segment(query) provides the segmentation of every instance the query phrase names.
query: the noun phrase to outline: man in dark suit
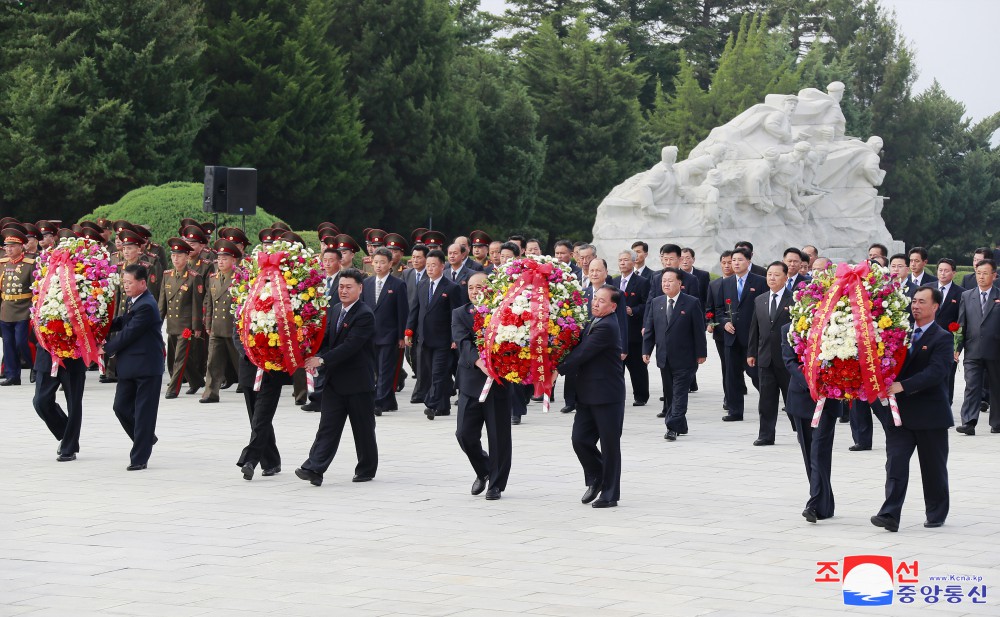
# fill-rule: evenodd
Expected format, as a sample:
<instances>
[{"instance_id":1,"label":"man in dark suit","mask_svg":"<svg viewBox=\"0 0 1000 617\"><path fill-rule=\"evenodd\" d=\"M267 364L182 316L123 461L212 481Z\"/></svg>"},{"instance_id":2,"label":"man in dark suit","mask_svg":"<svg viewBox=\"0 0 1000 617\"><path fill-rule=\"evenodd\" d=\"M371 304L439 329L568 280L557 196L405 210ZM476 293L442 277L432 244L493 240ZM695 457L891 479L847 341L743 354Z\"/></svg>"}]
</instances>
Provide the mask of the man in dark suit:
<instances>
[{"instance_id":1,"label":"man in dark suit","mask_svg":"<svg viewBox=\"0 0 1000 617\"><path fill-rule=\"evenodd\" d=\"M554 246L554 256L562 263L568 266L573 274L579 279L581 279L581 272L580 267L572 261L573 244L568 240L557 240Z\"/></svg>"},{"instance_id":2,"label":"man in dark suit","mask_svg":"<svg viewBox=\"0 0 1000 617\"><path fill-rule=\"evenodd\" d=\"M331 246L326 246L321 255L321 262L324 278L325 294L332 302L336 302L338 298L339 280L343 267L339 250ZM308 395L308 402L300 407L303 411L314 412L319 411L323 387L325 381L326 373L325 369L319 369L314 379L314 392Z\"/></svg>"},{"instance_id":3,"label":"man in dark suit","mask_svg":"<svg viewBox=\"0 0 1000 617\"><path fill-rule=\"evenodd\" d=\"M786 284L786 289L793 294L799 289L801 285L809 283L812 279L811 275L800 273L802 265L805 260L801 251L794 247L789 247L784 252L782 260L788 268L788 280Z\"/></svg>"},{"instance_id":4,"label":"man in dark suit","mask_svg":"<svg viewBox=\"0 0 1000 617\"><path fill-rule=\"evenodd\" d=\"M942 296L942 302L935 316L935 322L944 329L948 331L950 324L958 322L962 294L967 290L953 282L957 267L955 261L949 258L944 258L938 261L937 270L937 283L938 289ZM952 363L948 384L949 404L953 403L955 379L958 364L957 359Z\"/></svg>"},{"instance_id":5,"label":"man in dark suit","mask_svg":"<svg viewBox=\"0 0 1000 617\"><path fill-rule=\"evenodd\" d=\"M383 411L396 411L398 407L395 396L399 373L401 367L407 318L409 312L406 283L402 280L391 275L391 252L385 248L375 249L372 261L374 275L365 279L361 296L361 300L372 309L375 316L375 339L377 384L376 389L374 414L379 417Z\"/></svg>"},{"instance_id":6,"label":"man in dark suit","mask_svg":"<svg viewBox=\"0 0 1000 617\"><path fill-rule=\"evenodd\" d=\"M122 277L122 285L128 297L126 311L112 322L111 329L120 333L103 346L105 357L118 357L118 379L113 406L115 413L126 433L133 442L130 457L129 471L146 469L153 445L157 441L155 431L160 389L163 380L165 349L161 330L162 322L157 302L147 288L148 271L144 265L134 264L126 267Z\"/></svg>"},{"instance_id":7,"label":"man in dark suit","mask_svg":"<svg viewBox=\"0 0 1000 617\"><path fill-rule=\"evenodd\" d=\"M468 288L473 302L454 310L452 317L452 337L459 354L457 380L459 394L456 437L462 450L467 456L476 474L471 493L477 496L488 487L486 500L498 500L506 486L511 466L511 425L507 400L511 384L496 383L492 385L485 401L480 404L479 399L487 377L485 365L479 355L474 327L475 303L480 301L486 280L485 273L475 273L469 280ZM489 453L482 450L481 435L485 424L489 449Z\"/></svg>"},{"instance_id":8,"label":"man in dark suit","mask_svg":"<svg viewBox=\"0 0 1000 617\"><path fill-rule=\"evenodd\" d=\"M667 268L661 277L663 294L650 303L645 318L642 339L642 360L646 365L650 362L654 345L656 349L656 363L660 371L664 395L663 409L660 416L665 417L666 428L665 439L672 441L688 432L686 417L689 389L696 367L707 359L707 349L704 314L699 303L694 297L681 293L681 271L675 268Z\"/></svg>"},{"instance_id":9,"label":"man in dark suit","mask_svg":"<svg viewBox=\"0 0 1000 617\"><path fill-rule=\"evenodd\" d=\"M620 275L616 283L623 296L623 302L627 316L627 346L624 364L629 373L634 399L633 406L644 406L649 398L649 370L642 358L643 338L642 329L647 300L649 293L649 281L635 272L635 253L631 250L621 251L618 257L618 264Z\"/></svg>"},{"instance_id":10,"label":"man in dark suit","mask_svg":"<svg viewBox=\"0 0 1000 617\"><path fill-rule=\"evenodd\" d=\"M426 276L426 257L429 250L426 245L418 243L413 246L408 266L403 272L403 279L406 284L407 296L407 305L410 310L417 302L417 291L420 284ZM412 346L407 346L405 350L405 356L413 372L415 382L410 398L410 404L421 404L426 394L428 385L421 379L419 367L420 348L422 341L414 332L412 336L413 341Z\"/></svg>"},{"instance_id":11,"label":"man in dark suit","mask_svg":"<svg viewBox=\"0 0 1000 617\"><path fill-rule=\"evenodd\" d=\"M920 465L926 514L925 527L940 527L946 519L949 509L949 493L947 463L949 449L947 429L953 425L952 412L947 400L947 379L953 354L953 337L934 322L934 315L941 302L940 292L934 286L922 286L914 292L911 306L914 324L909 353L896 380L889 388L889 393L896 395L902 426L894 426L892 422L886 422L886 498L878 514L871 518L872 525L894 532L898 530L901 512L907 489L911 456L916 448Z\"/></svg>"},{"instance_id":12,"label":"man in dark suit","mask_svg":"<svg viewBox=\"0 0 1000 617\"><path fill-rule=\"evenodd\" d=\"M733 251L732 264L734 275L724 280L722 284L722 311L717 318L725 333L724 339L727 355L724 389L728 412L722 421L742 421L744 413L744 372L750 376L753 386L759 388L756 368L747 365L750 330L754 316L756 297L768 291L765 278L749 272L751 262L749 251L744 248L738 248Z\"/></svg>"},{"instance_id":13,"label":"man in dark suit","mask_svg":"<svg viewBox=\"0 0 1000 617\"><path fill-rule=\"evenodd\" d=\"M787 339L790 325L786 323L780 330L781 350L781 360L790 376L786 406L794 424L809 483L809 498L801 515L810 523L833 517L835 504L831 481L833 440L838 419L842 414L842 402L835 399L827 399L817 427L811 429L811 420L817 403L812 398L799 359Z\"/></svg>"},{"instance_id":14,"label":"man in dark suit","mask_svg":"<svg viewBox=\"0 0 1000 617\"><path fill-rule=\"evenodd\" d=\"M719 320L725 309L724 299L722 295L722 284L725 279L733 274L731 262L732 258L732 251L726 250L721 253L720 258L721 277L710 281L705 305L707 329L711 334L720 359L720 367L723 385L725 383L726 367L726 350L724 342L724 336L725 332ZM728 406L724 398L723 409L728 411Z\"/></svg>"},{"instance_id":15,"label":"man in dark suit","mask_svg":"<svg viewBox=\"0 0 1000 617\"><path fill-rule=\"evenodd\" d=\"M708 289L711 279L709 272L695 267L695 252L693 248L685 247L681 249L680 265L680 269L685 273L693 275L698 283L698 292L697 297L703 307L707 307L707 299Z\"/></svg>"},{"instance_id":16,"label":"man in dark suit","mask_svg":"<svg viewBox=\"0 0 1000 617\"><path fill-rule=\"evenodd\" d=\"M754 248L752 243L748 241L739 241L734 246L734 250L742 248L746 250L749 256L748 258L751 262L749 269L750 272L763 278L766 274L766 269L752 262L754 255Z\"/></svg>"},{"instance_id":17,"label":"man in dark suit","mask_svg":"<svg viewBox=\"0 0 1000 617\"><path fill-rule=\"evenodd\" d=\"M782 262L775 261L768 266L766 282L769 291L756 297L749 337L747 365L757 369L760 396L758 405L760 424L758 437L754 442L755 446L774 445L779 399L787 400L789 373L781 359L781 327L790 322L789 308L793 303L792 296L786 288L788 266Z\"/></svg>"},{"instance_id":18,"label":"man in dark suit","mask_svg":"<svg viewBox=\"0 0 1000 617\"><path fill-rule=\"evenodd\" d=\"M925 272L925 268L928 262L928 253L926 249L922 247L914 247L909 250L907 255L910 274L905 282L905 290L907 295L912 298L913 294L919 286L928 285L932 285L936 283L935 279L929 272Z\"/></svg>"},{"instance_id":19,"label":"man in dark suit","mask_svg":"<svg viewBox=\"0 0 1000 617\"><path fill-rule=\"evenodd\" d=\"M448 247L447 257L449 265L445 271L445 278L459 285L461 294L460 301L460 305L468 304L467 282L469 278L476 271L468 265L465 255L462 251L462 246L456 243L454 243Z\"/></svg>"},{"instance_id":20,"label":"man in dark suit","mask_svg":"<svg viewBox=\"0 0 1000 617\"><path fill-rule=\"evenodd\" d=\"M419 363L421 378L427 385L428 389L423 401L425 405L425 414L431 421L436 416L450 415L450 395L452 388L450 371L454 346L451 340L451 314L460 304L461 288L444 274L445 254L439 250L430 250L425 263L426 277L422 278L417 289L417 301L410 306L406 329L412 331L422 343ZM413 337L406 337L405 344L410 347L413 343Z\"/></svg>"},{"instance_id":21,"label":"man in dark suit","mask_svg":"<svg viewBox=\"0 0 1000 617\"><path fill-rule=\"evenodd\" d=\"M621 353L621 337L617 320L612 317L621 301L620 291L609 285L604 285L595 292L592 310L593 320L586 328L578 346L571 351L558 367L559 374L576 375L577 391L577 410L572 433L573 448L584 470L587 489L581 500L585 504L592 502L595 508L616 507L620 496L621 455L620 444L624 414L625 392L624 374Z\"/></svg>"},{"instance_id":22,"label":"man in dark suit","mask_svg":"<svg viewBox=\"0 0 1000 617\"><path fill-rule=\"evenodd\" d=\"M64 462L75 460L79 449L79 439L82 422L82 404L87 368L82 359L64 358L56 376L51 375L53 356L39 346L36 351L34 366L36 377L33 405L36 412L59 443L57 461ZM61 384L63 389L67 407L65 412L56 401L56 394Z\"/></svg>"},{"instance_id":23,"label":"man in dark suit","mask_svg":"<svg viewBox=\"0 0 1000 617\"><path fill-rule=\"evenodd\" d=\"M668 268L680 269L681 263L681 249L679 245L668 243L660 247L660 260L664 269ZM700 287L697 279L694 275L681 270L682 276L682 293L701 299ZM664 270L660 270L652 275L650 279L650 293L647 303L656 297L662 295L662 283L661 278Z\"/></svg>"},{"instance_id":24,"label":"man in dark suit","mask_svg":"<svg viewBox=\"0 0 1000 617\"><path fill-rule=\"evenodd\" d=\"M307 459L295 472L296 476L317 486L322 484L324 475L336 455L346 421L350 419L358 461L352 482L365 482L374 478L377 472L378 456L375 428L375 316L370 307L360 300L364 276L360 271L350 268L342 271L338 293L340 302L328 308L327 327L327 350L306 360L305 367L309 371L325 365L329 368L321 402L321 416L316 436Z\"/></svg>"},{"instance_id":25,"label":"man in dark suit","mask_svg":"<svg viewBox=\"0 0 1000 617\"><path fill-rule=\"evenodd\" d=\"M641 241L636 241L630 247L636 254L636 258L635 269L637 273L648 281L650 280L654 272L646 263L649 252L649 248L648 243Z\"/></svg>"},{"instance_id":26,"label":"man in dark suit","mask_svg":"<svg viewBox=\"0 0 1000 617\"><path fill-rule=\"evenodd\" d=\"M956 362L963 349L966 355L963 363L966 385L965 394L961 410L962 425L956 431L969 436L974 435L980 412L980 406L984 382L989 385L990 399L990 414L989 421L992 433L1000 433L1000 290L993 286L996 276L996 265L990 258L980 262L976 269L977 286L963 293L959 311L958 322L963 332L963 338L955 355Z\"/></svg>"},{"instance_id":27,"label":"man in dark suit","mask_svg":"<svg viewBox=\"0 0 1000 617\"><path fill-rule=\"evenodd\" d=\"M993 252L988 248L977 248L974 253L973 258L973 272L964 276L962 282L961 286L967 290L977 287L975 269L982 260L987 259L992 259ZM1000 278L994 281L993 286L1000 287Z\"/></svg>"}]
</instances>

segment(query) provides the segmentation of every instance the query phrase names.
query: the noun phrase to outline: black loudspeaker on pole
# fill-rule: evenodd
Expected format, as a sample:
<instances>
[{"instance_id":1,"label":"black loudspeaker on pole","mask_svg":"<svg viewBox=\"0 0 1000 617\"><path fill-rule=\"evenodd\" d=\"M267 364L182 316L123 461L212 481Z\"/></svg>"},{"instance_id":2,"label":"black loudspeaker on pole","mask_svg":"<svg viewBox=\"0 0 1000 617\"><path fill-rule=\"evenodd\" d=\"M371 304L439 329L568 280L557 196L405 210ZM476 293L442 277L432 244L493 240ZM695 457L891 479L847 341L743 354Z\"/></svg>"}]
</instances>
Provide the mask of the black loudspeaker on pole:
<instances>
[{"instance_id":1,"label":"black loudspeaker on pole","mask_svg":"<svg viewBox=\"0 0 1000 617\"><path fill-rule=\"evenodd\" d=\"M223 166L205 166L203 206L203 211L207 213L227 212L227 174L228 168Z\"/></svg>"},{"instance_id":2,"label":"black loudspeaker on pole","mask_svg":"<svg viewBox=\"0 0 1000 617\"><path fill-rule=\"evenodd\" d=\"M229 214L251 216L256 213L257 197L257 170L253 168L227 168L227 203L224 211Z\"/></svg>"}]
</instances>

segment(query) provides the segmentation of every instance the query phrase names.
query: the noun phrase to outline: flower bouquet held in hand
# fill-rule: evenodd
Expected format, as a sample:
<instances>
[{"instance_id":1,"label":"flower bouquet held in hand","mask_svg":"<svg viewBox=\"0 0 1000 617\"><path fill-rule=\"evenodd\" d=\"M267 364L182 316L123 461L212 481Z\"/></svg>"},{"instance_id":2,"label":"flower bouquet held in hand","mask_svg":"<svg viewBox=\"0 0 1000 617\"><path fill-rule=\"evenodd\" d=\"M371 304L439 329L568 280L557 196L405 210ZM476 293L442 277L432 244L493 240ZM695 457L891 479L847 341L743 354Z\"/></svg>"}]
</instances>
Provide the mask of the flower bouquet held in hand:
<instances>
[{"instance_id":1,"label":"flower bouquet held in hand","mask_svg":"<svg viewBox=\"0 0 1000 617\"><path fill-rule=\"evenodd\" d=\"M229 288L233 297L238 333L247 357L258 369L254 389L259 390L264 370L292 373L304 366L305 359L314 355L319 348L325 333L327 298L318 260L313 251L296 242L277 241L272 244L258 247L245 264L248 270ZM311 391L312 374L307 370L307 381Z\"/></svg>"},{"instance_id":2,"label":"flower bouquet held in hand","mask_svg":"<svg viewBox=\"0 0 1000 617\"><path fill-rule=\"evenodd\" d=\"M958 354L964 339L963 330L958 322L951 322L948 326L948 330L953 336L953 349L955 354Z\"/></svg>"},{"instance_id":3,"label":"flower bouquet held in hand","mask_svg":"<svg viewBox=\"0 0 1000 617\"><path fill-rule=\"evenodd\" d=\"M556 366L579 342L588 317L581 286L569 268L554 258L543 256L526 256L501 265L489 275L483 301L477 305L474 320L477 346L489 375L480 400L485 399L492 384L497 381L534 386L533 396L543 397L543 411L549 410L549 390L554 379Z\"/></svg>"},{"instance_id":4,"label":"flower bouquet held in hand","mask_svg":"<svg viewBox=\"0 0 1000 617\"><path fill-rule=\"evenodd\" d=\"M55 247L40 254L32 288L34 296L31 309L32 321L39 344L53 356L52 375L56 374L64 359L81 359L87 364L104 364L99 351L107 337L114 312L114 293L120 282L120 275L116 266L111 264L107 248L101 243L81 238L64 238Z\"/></svg>"},{"instance_id":5,"label":"flower bouquet held in hand","mask_svg":"<svg viewBox=\"0 0 1000 617\"><path fill-rule=\"evenodd\" d=\"M862 400L870 403L878 399L888 401L894 422L898 427L901 423L894 396L887 391L901 369L906 354L910 331L908 307L909 300L900 288L900 281L890 277L886 269L864 262L856 266L841 264L817 275L813 280L795 292L788 339L803 365L803 370L813 399L818 401L811 426L817 427L825 399Z\"/></svg>"}]
</instances>

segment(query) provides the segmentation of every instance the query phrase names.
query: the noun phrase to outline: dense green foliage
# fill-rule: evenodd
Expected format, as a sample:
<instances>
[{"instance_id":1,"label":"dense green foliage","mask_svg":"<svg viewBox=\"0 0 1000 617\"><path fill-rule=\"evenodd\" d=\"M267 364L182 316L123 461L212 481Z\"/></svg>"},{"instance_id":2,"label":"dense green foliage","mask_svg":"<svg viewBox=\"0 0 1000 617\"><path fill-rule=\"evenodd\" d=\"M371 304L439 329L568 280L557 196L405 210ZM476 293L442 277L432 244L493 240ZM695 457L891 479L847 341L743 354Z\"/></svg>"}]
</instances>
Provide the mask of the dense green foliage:
<instances>
[{"instance_id":1,"label":"dense green foliage","mask_svg":"<svg viewBox=\"0 0 1000 617\"><path fill-rule=\"evenodd\" d=\"M0 4L0 212L31 220L45 215L72 220L134 188L176 180L200 182L203 164L258 167L260 205L301 229L329 219L357 237L367 225L404 233L416 226L432 226L454 236L478 226L497 236L519 231L549 242L559 236L588 239L597 204L612 187L657 160L661 146L675 143L684 157L709 132L770 92L789 93L842 80L848 135L884 137L885 222L897 238L965 259L975 246L1000 242L1000 151L994 144L1000 113L972 125L963 106L937 85L915 93L916 61L893 17L872 0L509 0L505 15L483 14L477 0L255 0L233 3L216 0L52 0ZM136 210L140 222L161 216L160 210ZM200 211L200 191L190 207Z\"/></svg>"}]
</instances>

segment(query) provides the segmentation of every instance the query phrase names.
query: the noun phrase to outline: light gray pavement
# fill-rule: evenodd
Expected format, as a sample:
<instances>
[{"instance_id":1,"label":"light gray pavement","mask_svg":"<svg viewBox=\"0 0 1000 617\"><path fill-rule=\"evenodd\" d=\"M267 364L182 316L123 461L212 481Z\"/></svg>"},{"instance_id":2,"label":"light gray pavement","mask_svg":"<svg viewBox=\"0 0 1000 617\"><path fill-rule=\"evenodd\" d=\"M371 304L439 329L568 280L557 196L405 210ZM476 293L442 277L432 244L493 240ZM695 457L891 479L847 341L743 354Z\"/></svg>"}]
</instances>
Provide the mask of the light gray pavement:
<instances>
[{"instance_id":1,"label":"light gray pavement","mask_svg":"<svg viewBox=\"0 0 1000 617\"><path fill-rule=\"evenodd\" d=\"M883 497L884 440L877 425L874 451L851 453L849 425L838 425L833 474L837 517L811 526L800 516L808 490L799 449L786 419L780 416L777 446L752 447L757 430L754 389L747 399L747 422L722 424L720 379L715 353L698 375L702 390L691 397L690 435L666 443L662 420L655 418L660 390L655 371L653 404L627 408L623 440L622 500L619 508L598 511L579 503L584 481L570 444L572 417L532 404L522 426L514 427L514 469L502 501L489 502L468 493L474 476L454 437L455 415L428 422L413 404L377 419L381 465L375 482L351 483L355 456L349 432L322 488L313 487L292 474L308 453L319 415L299 411L288 391L274 421L285 470L275 477L244 481L234 463L250 432L241 394L223 390L221 405L200 405L194 395L160 403L157 444L148 471L125 472L130 445L110 409L114 388L88 373L81 453L77 462L56 463L54 441L31 408L32 385L0 389L3 424L0 436L0 615L144 616L473 615L811 615L1000 614L1000 532L997 469L1000 435L951 436L951 512L945 528L926 530L916 457L900 533L888 533L869 524ZM986 605L937 603L860 608L844 607L839 583L815 583L817 563L857 554L891 555L895 561L918 559L921 584L931 575L978 575L989 588ZM399 400L408 402L411 381Z\"/></svg>"}]
</instances>

